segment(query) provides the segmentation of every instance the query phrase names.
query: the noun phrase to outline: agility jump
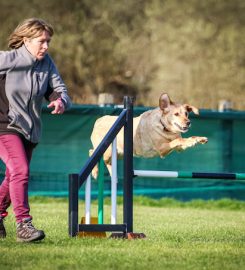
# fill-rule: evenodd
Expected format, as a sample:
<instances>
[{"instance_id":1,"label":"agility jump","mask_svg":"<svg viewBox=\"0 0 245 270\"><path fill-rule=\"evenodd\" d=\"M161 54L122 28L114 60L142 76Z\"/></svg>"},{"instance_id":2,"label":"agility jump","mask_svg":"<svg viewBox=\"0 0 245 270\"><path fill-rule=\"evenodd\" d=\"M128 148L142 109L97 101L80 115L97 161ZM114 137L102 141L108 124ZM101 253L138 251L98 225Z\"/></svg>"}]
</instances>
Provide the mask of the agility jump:
<instances>
[{"instance_id":1,"label":"agility jump","mask_svg":"<svg viewBox=\"0 0 245 270\"><path fill-rule=\"evenodd\" d=\"M123 110L113 125L99 145L92 154L82 169L79 174L70 174L69 177L69 230L69 235L72 237L77 236L79 232L115 232L115 237L121 237L130 239L133 238L141 238L145 235L141 233L134 233L133 230L133 100L129 97L124 97L124 108ZM124 153L128 153L124 157L124 170L123 193L123 224L79 224L78 219L78 212L79 190L81 186L85 183L91 173L92 170L102 157L106 150L115 138L123 126L124 128Z\"/></svg>"}]
</instances>

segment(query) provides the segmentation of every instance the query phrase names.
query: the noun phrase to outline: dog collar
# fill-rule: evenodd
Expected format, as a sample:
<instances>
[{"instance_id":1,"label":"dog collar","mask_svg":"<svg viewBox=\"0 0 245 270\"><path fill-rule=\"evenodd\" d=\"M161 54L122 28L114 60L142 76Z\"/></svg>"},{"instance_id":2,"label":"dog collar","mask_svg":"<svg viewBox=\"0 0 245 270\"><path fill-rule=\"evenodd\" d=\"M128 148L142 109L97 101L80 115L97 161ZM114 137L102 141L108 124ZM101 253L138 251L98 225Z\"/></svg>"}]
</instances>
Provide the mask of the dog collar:
<instances>
[{"instance_id":1,"label":"dog collar","mask_svg":"<svg viewBox=\"0 0 245 270\"><path fill-rule=\"evenodd\" d=\"M160 122L163 127L163 130L167 132L170 132L170 130L168 130L160 118Z\"/></svg>"}]
</instances>

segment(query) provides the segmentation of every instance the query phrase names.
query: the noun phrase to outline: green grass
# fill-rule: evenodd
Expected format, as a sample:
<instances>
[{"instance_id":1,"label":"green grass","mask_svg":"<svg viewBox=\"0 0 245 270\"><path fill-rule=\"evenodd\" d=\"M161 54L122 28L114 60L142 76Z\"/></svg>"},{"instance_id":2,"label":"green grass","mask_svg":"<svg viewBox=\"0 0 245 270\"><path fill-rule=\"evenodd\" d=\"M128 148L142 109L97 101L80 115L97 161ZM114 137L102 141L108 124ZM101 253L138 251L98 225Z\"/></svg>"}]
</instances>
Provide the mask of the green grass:
<instances>
[{"instance_id":1,"label":"green grass","mask_svg":"<svg viewBox=\"0 0 245 270\"><path fill-rule=\"evenodd\" d=\"M147 238L135 240L118 240L105 238L101 239L89 238L68 238L68 204L66 199L31 198L31 212L34 217L34 225L44 230L46 234L45 240L38 243L27 244L16 243L14 218L10 208L10 214L5 223L8 232L7 239L0 239L0 268L5 270L26 269L48 269L52 270L71 269L153 269L179 269L183 270L194 269L220 269L224 270L245 269L245 203L231 200L209 201L194 201L185 203L167 199L156 201L136 196L134 208L134 232L145 232ZM107 199L105 202L105 221L109 223L110 206ZM119 202L118 217L120 223L122 216L122 204ZM80 202L80 216L83 215L84 203ZM96 215L96 204L93 204L93 215Z\"/></svg>"}]
</instances>

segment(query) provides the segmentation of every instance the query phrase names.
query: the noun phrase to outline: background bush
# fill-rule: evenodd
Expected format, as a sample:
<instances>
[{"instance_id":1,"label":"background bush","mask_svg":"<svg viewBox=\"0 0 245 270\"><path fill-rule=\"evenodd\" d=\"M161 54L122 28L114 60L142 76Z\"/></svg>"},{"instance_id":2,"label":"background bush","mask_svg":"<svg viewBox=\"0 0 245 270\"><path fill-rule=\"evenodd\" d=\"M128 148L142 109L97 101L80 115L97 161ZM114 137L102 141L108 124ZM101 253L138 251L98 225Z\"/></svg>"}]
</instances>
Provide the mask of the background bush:
<instances>
[{"instance_id":1,"label":"background bush","mask_svg":"<svg viewBox=\"0 0 245 270\"><path fill-rule=\"evenodd\" d=\"M0 36L0 49L5 51L7 44L7 39L9 35L19 22L28 17L41 17L53 24L56 33L51 44L50 51L68 87L74 102L95 104L99 93L108 92L113 94L116 103L122 103L122 96L129 94L136 96L136 105L156 106L161 92L168 92L174 100L191 103L202 108L217 108L219 100L224 99L232 101L235 109L245 110L244 92L245 84L245 43L244 18L245 6L243 0L207 0L203 1L195 0L182 1L176 0L122 0L118 1L108 0L62 0L58 1L52 0L18 0L0 0L1 29Z\"/></svg>"}]
</instances>

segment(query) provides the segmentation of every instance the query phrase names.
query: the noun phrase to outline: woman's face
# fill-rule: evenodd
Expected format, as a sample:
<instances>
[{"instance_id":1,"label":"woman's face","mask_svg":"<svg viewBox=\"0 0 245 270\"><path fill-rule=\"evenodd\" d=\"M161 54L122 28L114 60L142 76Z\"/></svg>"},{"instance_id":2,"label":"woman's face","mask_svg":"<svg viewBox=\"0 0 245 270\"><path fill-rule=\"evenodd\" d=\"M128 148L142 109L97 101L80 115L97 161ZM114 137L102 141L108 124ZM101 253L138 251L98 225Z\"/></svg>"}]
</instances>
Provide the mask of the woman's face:
<instances>
[{"instance_id":1,"label":"woman's face","mask_svg":"<svg viewBox=\"0 0 245 270\"><path fill-rule=\"evenodd\" d=\"M28 51L38 60L42 60L47 52L49 47L49 44L51 40L51 37L47 31L43 31L41 35L37 37L31 39L29 38L24 38L24 43Z\"/></svg>"}]
</instances>

